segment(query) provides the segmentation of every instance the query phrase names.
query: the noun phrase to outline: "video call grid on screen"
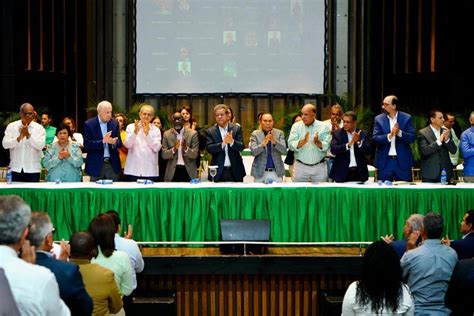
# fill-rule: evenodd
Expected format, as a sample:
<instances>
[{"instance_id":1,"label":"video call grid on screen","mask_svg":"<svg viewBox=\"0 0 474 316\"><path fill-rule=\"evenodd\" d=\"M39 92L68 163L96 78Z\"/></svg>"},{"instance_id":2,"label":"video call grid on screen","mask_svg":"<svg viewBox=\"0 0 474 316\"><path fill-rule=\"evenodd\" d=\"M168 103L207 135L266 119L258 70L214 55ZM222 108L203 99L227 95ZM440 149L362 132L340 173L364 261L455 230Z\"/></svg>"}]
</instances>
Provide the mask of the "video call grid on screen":
<instances>
[{"instance_id":1,"label":"video call grid on screen","mask_svg":"<svg viewBox=\"0 0 474 316\"><path fill-rule=\"evenodd\" d=\"M325 0L320 0L136 0L136 93L289 93L322 94L324 85L325 42Z\"/></svg>"}]
</instances>

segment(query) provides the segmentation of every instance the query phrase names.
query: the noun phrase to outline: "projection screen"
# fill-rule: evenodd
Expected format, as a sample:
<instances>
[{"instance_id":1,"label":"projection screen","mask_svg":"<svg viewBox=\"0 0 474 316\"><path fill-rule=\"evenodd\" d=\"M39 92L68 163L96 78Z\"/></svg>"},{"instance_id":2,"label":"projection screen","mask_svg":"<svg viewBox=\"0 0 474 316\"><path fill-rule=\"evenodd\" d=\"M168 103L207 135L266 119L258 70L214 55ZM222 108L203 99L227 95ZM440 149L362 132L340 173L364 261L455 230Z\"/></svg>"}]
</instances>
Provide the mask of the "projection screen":
<instances>
[{"instance_id":1,"label":"projection screen","mask_svg":"<svg viewBox=\"0 0 474 316\"><path fill-rule=\"evenodd\" d=\"M188 93L295 93L324 94L325 36L325 0L136 0L136 94L171 93L175 94Z\"/></svg>"}]
</instances>

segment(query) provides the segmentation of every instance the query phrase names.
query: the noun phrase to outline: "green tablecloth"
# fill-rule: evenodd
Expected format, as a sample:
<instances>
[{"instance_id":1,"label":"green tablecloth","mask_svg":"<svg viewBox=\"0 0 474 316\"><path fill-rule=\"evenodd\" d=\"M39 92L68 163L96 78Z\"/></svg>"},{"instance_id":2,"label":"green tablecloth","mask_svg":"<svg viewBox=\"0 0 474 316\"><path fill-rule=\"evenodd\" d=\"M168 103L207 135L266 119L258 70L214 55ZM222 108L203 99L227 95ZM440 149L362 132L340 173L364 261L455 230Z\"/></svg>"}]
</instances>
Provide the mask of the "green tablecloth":
<instances>
[{"instance_id":1,"label":"green tablecloth","mask_svg":"<svg viewBox=\"0 0 474 316\"><path fill-rule=\"evenodd\" d=\"M117 210L122 218L122 227L132 223L134 230L134 239L142 241L219 241L219 219L271 219L271 241L370 241L378 239L382 235L393 233L398 239L402 237L402 228L407 217L414 212L424 214L430 210L441 212L445 221L445 232L452 238L460 238L459 224L465 211L474 208L474 189L467 188L447 187L440 189L402 188L391 189L372 187L329 187L319 186L297 187L228 187L169 188L165 187L140 189L132 188L103 189L99 188L44 189L28 188L1 188L0 194L17 194L30 204L33 210L43 210L50 214L57 231L55 239L68 238L74 232L87 229L89 221L96 215L111 209Z\"/></svg>"}]
</instances>

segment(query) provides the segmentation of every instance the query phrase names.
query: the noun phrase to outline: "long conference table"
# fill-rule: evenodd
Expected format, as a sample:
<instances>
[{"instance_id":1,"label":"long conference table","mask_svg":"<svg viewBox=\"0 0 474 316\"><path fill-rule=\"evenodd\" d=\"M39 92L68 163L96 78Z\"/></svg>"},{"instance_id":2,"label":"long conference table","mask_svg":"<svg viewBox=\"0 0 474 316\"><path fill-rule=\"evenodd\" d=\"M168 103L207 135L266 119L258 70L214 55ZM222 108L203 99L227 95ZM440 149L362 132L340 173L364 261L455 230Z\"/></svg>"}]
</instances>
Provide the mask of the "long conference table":
<instances>
[{"instance_id":1,"label":"long conference table","mask_svg":"<svg viewBox=\"0 0 474 316\"><path fill-rule=\"evenodd\" d=\"M34 211L44 211L49 214L56 228L55 239L68 239L73 232L87 230L89 223L94 216L111 209L118 211L122 220L122 228L132 223L134 240L143 241L218 241L220 237L220 219L271 219L271 242L344 242L377 240L381 235L392 234L398 239L402 238L402 231L406 218L413 213L425 214L428 210L441 213L444 219L445 232L452 240L460 237L459 224L465 211L474 208L474 184L459 183L455 186L434 184L403 184L387 186L374 183L364 184L350 183L346 184L324 183L320 184L300 183L263 184L249 183L214 183L204 182L196 184L168 183L143 184L133 183L117 183L106 185L91 183L26 183L0 184L0 195L15 194L23 198Z\"/></svg>"}]
</instances>

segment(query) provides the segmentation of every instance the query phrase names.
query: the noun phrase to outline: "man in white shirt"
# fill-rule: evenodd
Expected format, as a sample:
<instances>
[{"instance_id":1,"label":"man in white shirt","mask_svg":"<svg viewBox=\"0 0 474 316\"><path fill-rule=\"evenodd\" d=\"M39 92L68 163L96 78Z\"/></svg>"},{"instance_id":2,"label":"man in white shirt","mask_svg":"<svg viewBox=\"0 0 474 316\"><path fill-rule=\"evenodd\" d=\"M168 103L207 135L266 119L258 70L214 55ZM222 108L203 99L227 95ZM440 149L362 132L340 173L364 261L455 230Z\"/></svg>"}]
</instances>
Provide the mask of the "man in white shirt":
<instances>
[{"instance_id":1,"label":"man in white shirt","mask_svg":"<svg viewBox=\"0 0 474 316\"><path fill-rule=\"evenodd\" d=\"M2 143L3 147L10 150L10 166L12 170L13 181L26 182L39 182L41 171L41 159L43 155L42 150L44 148L46 137L44 128L39 124L33 121L36 114L33 106L29 103L25 103L20 106L20 120L8 124Z\"/></svg>"},{"instance_id":2,"label":"man in white shirt","mask_svg":"<svg viewBox=\"0 0 474 316\"><path fill-rule=\"evenodd\" d=\"M31 209L20 197L12 195L0 196L0 246L0 268L3 268L15 300L21 315L70 315L70 311L65 304L60 298L58 285L54 274L46 268L32 264L35 262L35 250L26 239L28 232L28 225L31 215ZM21 258L17 257L21 251Z\"/></svg>"}]
</instances>

